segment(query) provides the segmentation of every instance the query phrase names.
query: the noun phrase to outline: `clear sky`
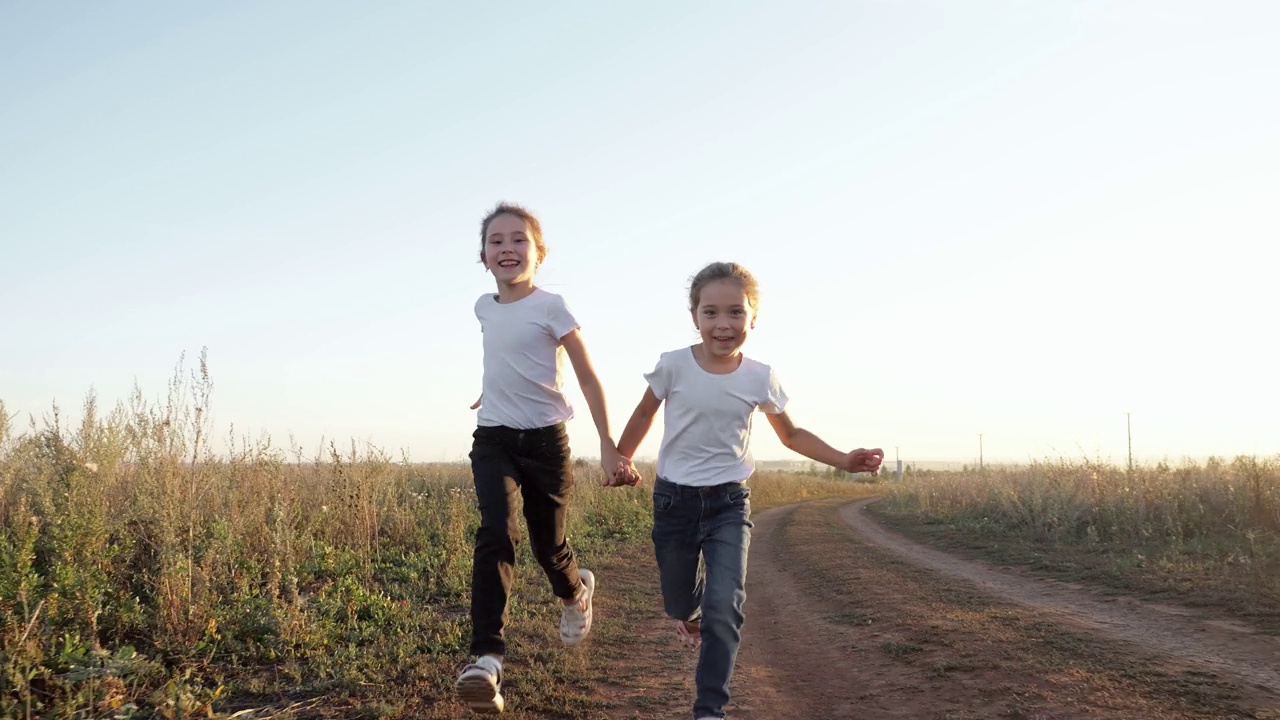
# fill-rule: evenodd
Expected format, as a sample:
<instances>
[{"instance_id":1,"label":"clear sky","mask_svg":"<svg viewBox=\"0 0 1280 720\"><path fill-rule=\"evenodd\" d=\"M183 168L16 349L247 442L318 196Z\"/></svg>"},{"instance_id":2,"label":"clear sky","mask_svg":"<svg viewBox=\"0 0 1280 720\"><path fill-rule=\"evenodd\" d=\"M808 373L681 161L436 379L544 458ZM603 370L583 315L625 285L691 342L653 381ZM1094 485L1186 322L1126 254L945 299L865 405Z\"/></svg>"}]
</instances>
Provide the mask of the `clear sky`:
<instances>
[{"instance_id":1,"label":"clear sky","mask_svg":"<svg viewBox=\"0 0 1280 720\"><path fill-rule=\"evenodd\" d=\"M318 447L322 437L366 441L417 460L462 460L468 449L481 373L480 333L471 306L494 283L476 261L479 219L499 198L525 203L541 215L550 252L538 282L565 297L579 318L620 432L659 353L696 340L686 308L687 278L709 260L737 260L757 274L763 293L760 319L746 352L778 368L796 421L838 446L900 446L903 459L973 459L981 432L988 460L1091 456L1124 461L1126 411L1131 411L1137 458L1280 453L1277 311L1280 250L1280 6L1270 2L952 2L345 3L308 1L262 3L0 3L0 393L9 411L42 417L55 400L72 415L92 387L106 405L125 398L136 383L148 398L161 398L178 357L208 347L218 431ZM575 384L574 446L595 455L595 433ZM793 458L761 422L754 447L759 459ZM656 454L658 426L639 455Z\"/></svg>"}]
</instances>

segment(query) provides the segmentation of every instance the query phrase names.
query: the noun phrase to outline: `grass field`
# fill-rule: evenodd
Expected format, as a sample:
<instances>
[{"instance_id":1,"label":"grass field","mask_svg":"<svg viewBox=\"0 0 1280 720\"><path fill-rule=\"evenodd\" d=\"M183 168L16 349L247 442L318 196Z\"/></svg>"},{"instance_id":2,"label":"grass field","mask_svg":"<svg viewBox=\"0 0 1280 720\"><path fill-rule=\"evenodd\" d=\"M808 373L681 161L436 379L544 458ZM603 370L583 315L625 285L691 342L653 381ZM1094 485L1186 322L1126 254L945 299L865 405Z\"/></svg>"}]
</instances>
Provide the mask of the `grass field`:
<instances>
[{"instance_id":1,"label":"grass field","mask_svg":"<svg viewBox=\"0 0 1280 720\"><path fill-rule=\"evenodd\" d=\"M147 404L139 395L103 413L91 397L78 427L62 427L56 411L46 425L17 432L0 404L0 715L31 718L232 717L432 717L436 702L451 696L455 670L466 660L471 546L477 519L468 466L401 463L374 447L333 445L319 458L263 441L214 456L206 414L211 386L205 373L174 381L166 404ZM589 707L573 655L546 651L554 642L554 600L525 543L512 611L511 640L524 665L524 707L562 717L584 717ZM568 532L585 566L607 563L617 550L647 543L651 512L648 488L603 489L600 469L580 460ZM780 474L755 477L753 502L760 507L812 497L866 494L864 484Z\"/></svg>"},{"instance_id":2,"label":"grass field","mask_svg":"<svg viewBox=\"0 0 1280 720\"><path fill-rule=\"evenodd\" d=\"M139 394L105 412L89 397L80 424L65 428L56 409L45 424L18 430L0 403L0 718L162 718L452 717L451 685L459 664L466 661L471 543L478 520L466 465L409 465L372 446L333 445L317 457L263 440L214 454L207 412L212 384L202 370L173 380L166 403L147 403ZM1200 465L1143 467L1131 471L1090 464L1056 463L974 472L916 472L903 482L871 485L806 474L762 473L752 479L755 510L818 497L885 495L874 511L889 524L934 544L1072 579L1221 608L1280 633L1280 462L1240 458ZM562 650L555 638L555 600L523 544L509 637L520 668L521 711L516 716L586 718L598 710L591 678L602 678L611 650ZM585 567L616 567L644 556L651 522L648 488L604 489L593 462L575 462L578 485L569 520L569 534ZM651 587L632 581L632 597L615 599L620 606L656 603L656 578ZM604 631L615 646L635 641L627 627Z\"/></svg>"},{"instance_id":3,"label":"grass field","mask_svg":"<svg viewBox=\"0 0 1280 720\"><path fill-rule=\"evenodd\" d=\"M1165 465L1126 469L1087 463L1061 462L974 472L924 472L885 488L886 499L873 508L878 517L909 534L948 548L972 551L995 562L1021 565L1065 579L1085 581L1196 605L1216 606L1252 621L1269 632L1280 634L1280 459L1241 457L1228 461L1213 459L1203 464Z\"/></svg>"}]
</instances>

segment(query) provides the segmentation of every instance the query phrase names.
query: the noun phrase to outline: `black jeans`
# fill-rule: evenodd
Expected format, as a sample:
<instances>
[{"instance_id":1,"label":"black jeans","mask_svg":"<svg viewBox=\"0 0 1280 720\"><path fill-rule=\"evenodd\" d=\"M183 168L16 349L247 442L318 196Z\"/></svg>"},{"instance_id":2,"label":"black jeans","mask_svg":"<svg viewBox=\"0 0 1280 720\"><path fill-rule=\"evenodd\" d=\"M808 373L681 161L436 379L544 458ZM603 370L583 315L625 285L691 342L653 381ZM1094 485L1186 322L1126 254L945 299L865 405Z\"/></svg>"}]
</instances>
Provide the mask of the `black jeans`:
<instances>
[{"instance_id":1,"label":"black jeans","mask_svg":"<svg viewBox=\"0 0 1280 720\"><path fill-rule=\"evenodd\" d=\"M471 611L473 637L470 651L475 655L505 654L503 629L508 620L508 601L513 582L516 547L521 538L515 507L517 491L523 497L523 512L533 553L549 579L555 596L566 600L576 597L580 584L576 559L565 535L566 510L573 484L567 433L563 423L552 426L525 430L499 426L477 428L470 457L481 519L474 548Z\"/></svg>"}]
</instances>

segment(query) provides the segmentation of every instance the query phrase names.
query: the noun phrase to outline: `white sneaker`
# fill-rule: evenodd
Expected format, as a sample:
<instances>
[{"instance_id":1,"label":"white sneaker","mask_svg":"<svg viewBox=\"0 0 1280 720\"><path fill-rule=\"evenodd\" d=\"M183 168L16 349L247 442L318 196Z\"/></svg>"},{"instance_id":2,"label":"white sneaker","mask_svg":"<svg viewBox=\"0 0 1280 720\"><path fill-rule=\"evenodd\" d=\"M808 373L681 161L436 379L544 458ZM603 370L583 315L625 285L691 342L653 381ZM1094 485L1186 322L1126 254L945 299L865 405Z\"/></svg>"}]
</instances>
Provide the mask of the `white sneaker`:
<instances>
[{"instance_id":1,"label":"white sneaker","mask_svg":"<svg viewBox=\"0 0 1280 720\"><path fill-rule=\"evenodd\" d=\"M579 569L581 587L577 604L563 606L560 624L560 636L563 643L567 645L575 645L579 643L589 634L592 625L593 607L593 599L596 583L594 574L588 570Z\"/></svg>"},{"instance_id":2,"label":"white sneaker","mask_svg":"<svg viewBox=\"0 0 1280 720\"><path fill-rule=\"evenodd\" d=\"M482 714L498 714L504 711L504 700L500 692L502 669L500 660L490 654L478 658L463 669L456 682L456 691L460 699L467 703L472 711Z\"/></svg>"}]
</instances>

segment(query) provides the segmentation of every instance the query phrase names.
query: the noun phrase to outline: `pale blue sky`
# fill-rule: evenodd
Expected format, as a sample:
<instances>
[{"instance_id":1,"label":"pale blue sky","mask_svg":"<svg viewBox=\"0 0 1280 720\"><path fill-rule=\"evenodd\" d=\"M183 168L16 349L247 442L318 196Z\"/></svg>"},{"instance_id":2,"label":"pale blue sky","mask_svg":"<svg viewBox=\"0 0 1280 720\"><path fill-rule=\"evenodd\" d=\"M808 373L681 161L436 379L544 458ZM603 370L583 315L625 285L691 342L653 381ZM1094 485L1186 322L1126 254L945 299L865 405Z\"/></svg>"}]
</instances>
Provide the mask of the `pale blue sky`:
<instances>
[{"instance_id":1,"label":"pale blue sky","mask_svg":"<svg viewBox=\"0 0 1280 720\"><path fill-rule=\"evenodd\" d=\"M552 4L348 3L0 3L0 395L9 411L42 416L54 400L73 412L91 387L110 405L137 385L158 399L179 356L208 345L219 434L294 436L306 447L354 437L423 461L465 458L480 379L480 336L471 305L493 282L476 262L478 220L499 198L522 202L541 214L550 250L539 284L564 295L580 319L620 432L659 353L694 341L684 299L687 278L709 260L737 260L755 272L763 288L762 315L746 352L778 368L796 420L838 446L901 446L904 459L972 459L982 431L988 458L1017 460L1082 454L1123 461L1125 410L1132 410L1138 458L1280 453L1280 386L1275 373L1280 174L1280 10L1269 2L921 2ZM574 445L594 455L596 438L575 385ZM759 425L757 458L793 458ZM657 427L640 454L656 454Z\"/></svg>"}]
</instances>

